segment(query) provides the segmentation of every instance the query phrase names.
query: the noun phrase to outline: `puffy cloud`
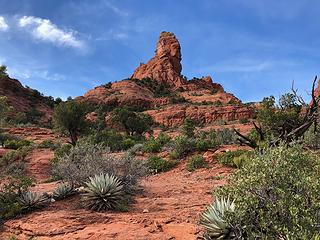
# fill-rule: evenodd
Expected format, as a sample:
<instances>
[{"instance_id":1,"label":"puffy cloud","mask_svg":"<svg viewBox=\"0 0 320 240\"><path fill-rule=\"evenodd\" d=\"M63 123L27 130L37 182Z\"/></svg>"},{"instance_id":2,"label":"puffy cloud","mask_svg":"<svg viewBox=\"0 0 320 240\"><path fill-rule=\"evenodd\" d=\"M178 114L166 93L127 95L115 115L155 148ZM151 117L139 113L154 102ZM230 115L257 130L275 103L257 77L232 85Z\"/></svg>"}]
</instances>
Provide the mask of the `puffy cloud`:
<instances>
[{"instance_id":1,"label":"puffy cloud","mask_svg":"<svg viewBox=\"0 0 320 240\"><path fill-rule=\"evenodd\" d=\"M5 20L3 16L0 16L0 31L6 31L10 28L9 27Z\"/></svg>"},{"instance_id":2,"label":"puffy cloud","mask_svg":"<svg viewBox=\"0 0 320 240\"><path fill-rule=\"evenodd\" d=\"M36 17L32 16L24 16L19 19L19 25L20 27L28 29L34 38L40 40L47 42L51 42L60 46L67 46L75 48L84 48L85 44L80 40L76 38L74 31L70 30L66 31L59 28L49 20Z\"/></svg>"}]
</instances>

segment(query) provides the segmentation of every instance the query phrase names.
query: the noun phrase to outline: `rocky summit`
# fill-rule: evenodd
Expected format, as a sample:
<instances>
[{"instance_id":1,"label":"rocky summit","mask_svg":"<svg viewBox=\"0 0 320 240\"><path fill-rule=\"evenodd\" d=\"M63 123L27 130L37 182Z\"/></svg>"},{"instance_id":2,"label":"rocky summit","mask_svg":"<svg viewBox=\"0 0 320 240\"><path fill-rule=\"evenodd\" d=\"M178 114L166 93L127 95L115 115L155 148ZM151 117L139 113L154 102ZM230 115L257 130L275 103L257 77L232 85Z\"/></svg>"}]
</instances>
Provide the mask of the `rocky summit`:
<instances>
[{"instance_id":1,"label":"rocky summit","mask_svg":"<svg viewBox=\"0 0 320 240\"><path fill-rule=\"evenodd\" d=\"M179 42L173 33L167 32L162 32L158 41L154 57L146 64L141 63L139 67L136 69L131 77L136 79L151 78L159 82L159 83L163 83L173 87L181 87L186 85L186 80L182 77L181 73L182 69L181 60L181 48Z\"/></svg>"},{"instance_id":2,"label":"rocky summit","mask_svg":"<svg viewBox=\"0 0 320 240\"><path fill-rule=\"evenodd\" d=\"M15 114L18 113L23 114L19 117L25 118L34 122L42 123L46 123L50 122L52 117L53 111L53 98L46 97L42 95L39 91L32 89L28 87L24 87L18 80L11 78L7 76L0 76L0 96L6 96L10 105L15 109Z\"/></svg>"},{"instance_id":3,"label":"rocky summit","mask_svg":"<svg viewBox=\"0 0 320 240\"><path fill-rule=\"evenodd\" d=\"M240 100L233 95L226 92L220 84L214 82L210 76L198 78L195 77L189 80L181 74L182 69L181 60L181 47L179 41L173 33L167 32L161 32L156 48L155 56L145 64L141 64L134 72L130 78L118 82L110 83L95 88L87 92L83 97L79 97L78 100L88 102L95 105L122 106L127 105L137 107L144 110L148 114L157 122L166 126L176 126L181 125L185 118L188 117L205 124L209 124L220 120L229 121L252 117L253 112L252 108L243 105Z\"/></svg>"}]
</instances>

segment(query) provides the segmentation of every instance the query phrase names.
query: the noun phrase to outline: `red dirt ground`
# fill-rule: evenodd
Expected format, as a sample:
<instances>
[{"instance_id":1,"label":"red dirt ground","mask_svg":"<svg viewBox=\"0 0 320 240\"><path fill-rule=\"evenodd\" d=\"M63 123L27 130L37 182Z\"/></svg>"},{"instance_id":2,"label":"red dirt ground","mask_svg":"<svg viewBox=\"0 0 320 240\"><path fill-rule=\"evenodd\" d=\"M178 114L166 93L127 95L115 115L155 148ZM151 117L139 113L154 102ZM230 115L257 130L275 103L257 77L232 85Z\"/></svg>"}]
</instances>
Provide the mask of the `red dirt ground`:
<instances>
[{"instance_id":1,"label":"red dirt ground","mask_svg":"<svg viewBox=\"0 0 320 240\"><path fill-rule=\"evenodd\" d=\"M215 162L214 153L209 151L203 154L208 164L207 168L199 169L191 173L186 170L186 160L182 161L179 165L170 171L155 175L148 176L140 182L143 192L135 196L135 201L130 207L128 212L108 212L102 213L92 212L81 208L79 196L62 201L55 202L41 210L9 220L4 225L3 231L0 235L0 239L8 240L10 236L15 236L17 240L35 239L42 240L88 239L93 240L108 239L131 240L164 240L175 239L187 240L197 239L201 234L201 230L198 225L199 215L204 209L206 205L213 201L212 191L219 186L223 185L230 174L233 170ZM50 192L57 186L58 182L44 183L45 180L50 178L49 169L49 163L53 156L53 152L46 149L34 149L27 158L27 165L28 173L34 176L37 183L33 190L41 192ZM235 146L224 146L219 152L226 149L235 150Z\"/></svg>"},{"instance_id":2,"label":"red dirt ground","mask_svg":"<svg viewBox=\"0 0 320 240\"><path fill-rule=\"evenodd\" d=\"M185 168L185 164L181 163L178 167L168 172L156 175L149 176L141 182L144 192L136 196L135 202L130 208L128 212L122 213L109 212L103 213L91 212L80 208L80 203L77 197L68 200L56 202L40 211L35 212L6 222L4 232L0 234L0 238L6 239L9 235L14 235L20 240L29 239L33 236L40 240L59 239L133 239L137 240L152 239L179 239L183 240L192 239L197 239L199 231L197 224L199 218L199 214L204 208L208 204L213 200L211 193L214 187L220 186L225 183L225 179L232 170L214 162L206 169L200 169L190 174ZM50 191L55 187L56 183L46 183L44 184L38 184L36 188L39 191ZM39 152L40 159L38 167L43 168L43 158ZM220 180L216 180L216 176L225 176ZM43 177L41 171L36 171L40 177ZM33 163L29 165L36 169L36 165ZM38 153L32 153L36 157Z\"/></svg>"}]
</instances>

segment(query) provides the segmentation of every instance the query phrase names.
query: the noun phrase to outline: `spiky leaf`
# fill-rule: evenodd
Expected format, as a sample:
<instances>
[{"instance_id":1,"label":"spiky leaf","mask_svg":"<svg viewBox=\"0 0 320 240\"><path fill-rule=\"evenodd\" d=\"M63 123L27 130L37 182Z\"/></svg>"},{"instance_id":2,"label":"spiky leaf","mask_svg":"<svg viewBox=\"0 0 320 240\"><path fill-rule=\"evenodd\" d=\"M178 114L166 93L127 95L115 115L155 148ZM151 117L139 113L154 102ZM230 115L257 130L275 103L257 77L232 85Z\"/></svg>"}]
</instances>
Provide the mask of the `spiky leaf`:
<instances>
[{"instance_id":1,"label":"spiky leaf","mask_svg":"<svg viewBox=\"0 0 320 240\"><path fill-rule=\"evenodd\" d=\"M232 231L226 221L225 217L227 212L234 212L235 208L235 206L234 202L231 202L229 198L225 199L226 198L222 198L220 199L216 199L216 201L212 204L208 206L206 210L201 216L200 225L204 227L206 231L205 239L207 240L214 239L222 239L231 238L233 235Z\"/></svg>"},{"instance_id":2,"label":"spiky leaf","mask_svg":"<svg viewBox=\"0 0 320 240\"><path fill-rule=\"evenodd\" d=\"M124 196L123 185L119 179L115 176L107 174L100 174L90 178L88 182L86 182L85 192L83 195L83 202L85 207L97 211L103 211L112 209L116 209L122 201Z\"/></svg>"}]
</instances>

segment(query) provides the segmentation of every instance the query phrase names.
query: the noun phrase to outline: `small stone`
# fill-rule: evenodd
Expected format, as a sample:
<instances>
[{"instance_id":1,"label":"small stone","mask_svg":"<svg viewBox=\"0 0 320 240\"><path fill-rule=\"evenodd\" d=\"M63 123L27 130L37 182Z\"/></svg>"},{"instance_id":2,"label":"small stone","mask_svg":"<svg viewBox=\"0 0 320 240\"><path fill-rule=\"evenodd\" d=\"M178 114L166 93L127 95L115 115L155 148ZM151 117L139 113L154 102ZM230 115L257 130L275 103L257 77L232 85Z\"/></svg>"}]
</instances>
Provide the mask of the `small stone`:
<instances>
[{"instance_id":1,"label":"small stone","mask_svg":"<svg viewBox=\"0 0 320 240\"><path fill-rule=\"evenodd\" d=\"M148 209L144 209L143 212L144 213L149 213L149 210Z\"/></svg>"}]
</instances>

